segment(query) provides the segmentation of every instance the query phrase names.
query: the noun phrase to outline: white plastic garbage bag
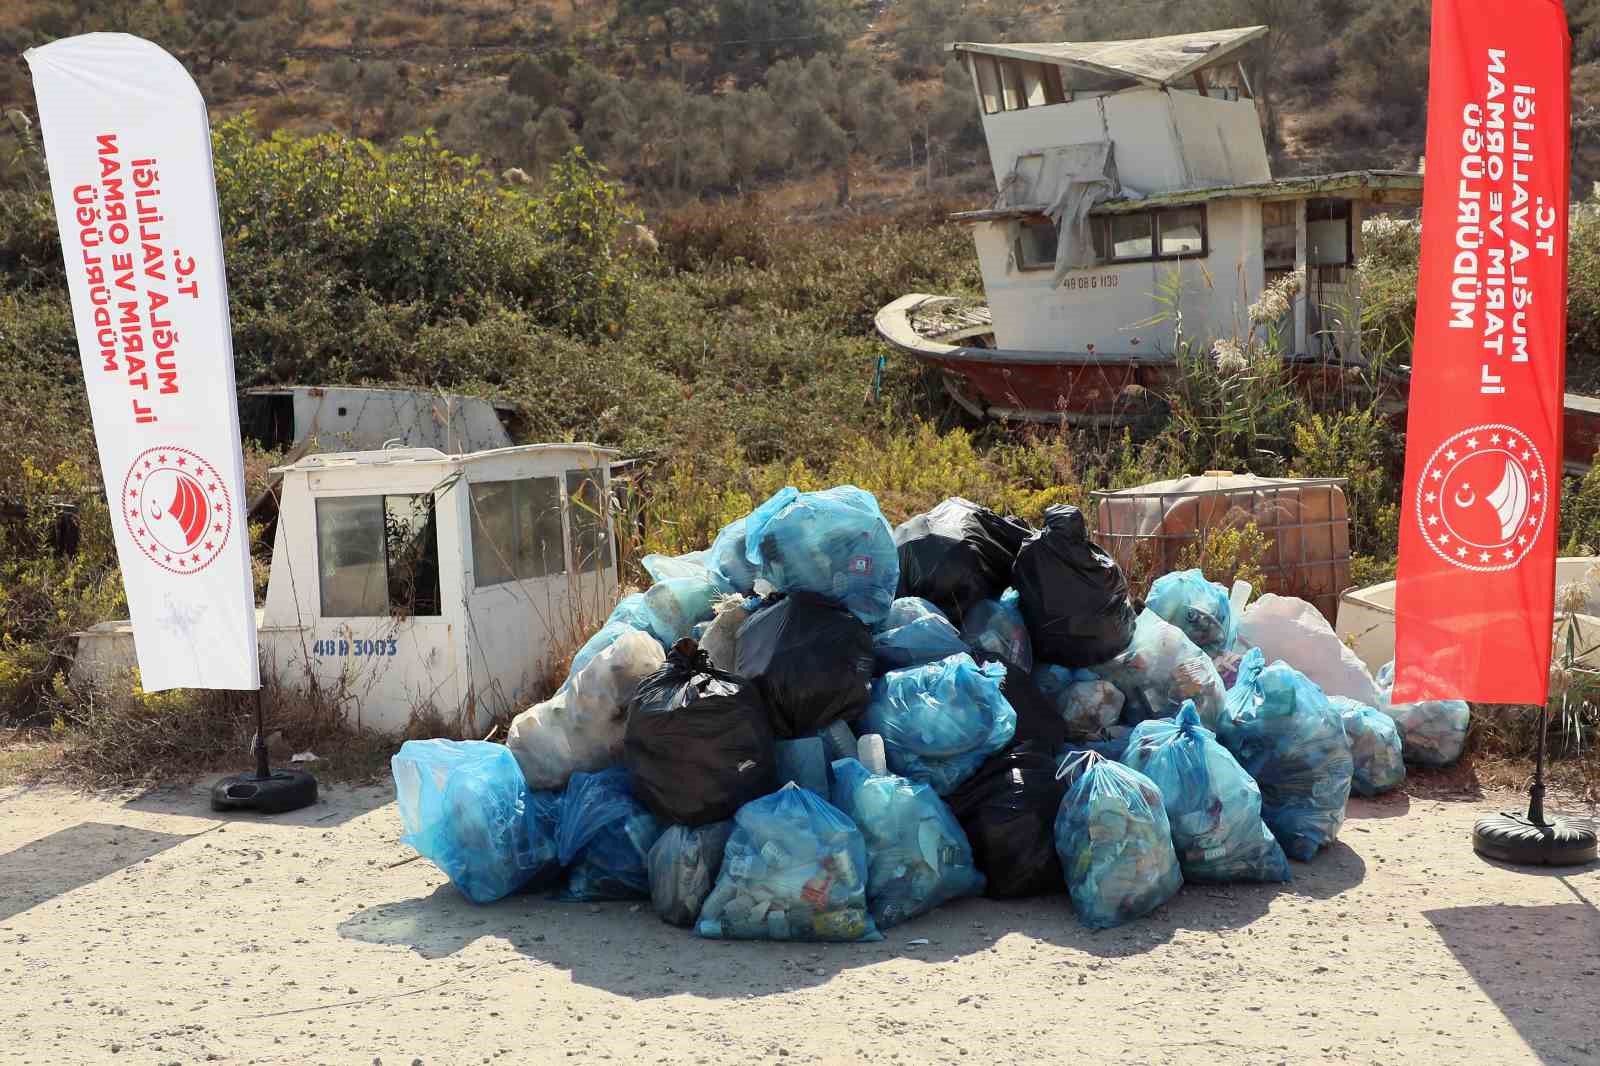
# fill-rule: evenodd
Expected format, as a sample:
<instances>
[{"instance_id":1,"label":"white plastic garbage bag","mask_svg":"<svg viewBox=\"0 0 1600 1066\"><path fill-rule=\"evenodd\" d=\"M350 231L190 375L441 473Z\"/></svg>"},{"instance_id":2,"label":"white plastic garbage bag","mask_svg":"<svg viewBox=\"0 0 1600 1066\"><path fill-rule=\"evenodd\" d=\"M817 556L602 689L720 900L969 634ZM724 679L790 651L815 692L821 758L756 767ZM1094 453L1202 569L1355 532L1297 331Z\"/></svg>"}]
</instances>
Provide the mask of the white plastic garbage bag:
<instances>
[{"instance_id":1,"label":"white plastic garbage bag","mask_svg":"<svg viewBox=\"0 0 1600 1066\"><path fill-rule=\"evenodd\" d=\"M1344 644L1324 617L1311 603L1298 598L1266 594L1245 609L1239 629L1239 637L1250 646L1261 648L1267 662L1282 660L1317 684L1327 696L1342 696L1364 706L1378 706L1378 688L1372 676L1360 658Z\"/></svg>"},{"instance_id":2,"label":"white plastic garbage bag","mask_svg":"<svg viewBox=\"0 0 1600 1066\"><path fill-rule=\"evenodd\" d=\"M626 730L626 709L640 681L660 669L666 658L660 644L648 634L634 629L624 633L570 677L552 698L518 715L511 724L506 742L532 789L564 788L574 771L597 771L620 762Z\"/></svg>"},{"instance_id":3,"label":"white plastic garbage bag","mask_svg":"<svg viewBox=\"0 0 1600 1066\"><path fill-rule=\"evenodd\" d=\"M734 671L737 655L738 629L749 616L745 596L727 595L720 598L714 605L715 616L698 642L710 658L713 666L726 672Z\"/></svg>"}]
</instances>

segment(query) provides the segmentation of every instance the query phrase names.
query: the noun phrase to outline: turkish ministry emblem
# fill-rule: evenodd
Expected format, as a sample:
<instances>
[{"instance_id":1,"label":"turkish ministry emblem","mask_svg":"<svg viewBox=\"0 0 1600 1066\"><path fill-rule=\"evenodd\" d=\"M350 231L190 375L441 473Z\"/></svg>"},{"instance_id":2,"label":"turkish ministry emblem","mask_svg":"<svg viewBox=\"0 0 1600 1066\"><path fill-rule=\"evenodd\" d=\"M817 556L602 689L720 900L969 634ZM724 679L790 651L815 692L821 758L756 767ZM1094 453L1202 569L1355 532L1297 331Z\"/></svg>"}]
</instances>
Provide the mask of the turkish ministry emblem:
<instances>
[{"instance_id":1,"label":"turkish ministry emblem","mask_svg":"<svg viewBox=\"0 0 1600 1066\"><path fill-rule=\"evenodd\" d=\"M1504 571L1516 567L1537 541L1549 509L1549 485L1542 457L1524 433L1504 424L1488 424L1457 433L1438 447L1430 458L1416 492L1417 517L1427 543L1441 558L1464 569L1481 572Z\"/></svg>"},{"instance_id":2,"label":"turkish ministry emblem","mask_svg":"<svg viewBox=\"0 0 1600 1066\"><path fill-rule=\"evenodd\" d=\"M173 447L148 448L134 459L125 476L121 503L124 522L135 544L152 562L173 573L195 573L209 565L225 547L231 527L231 500L224 481L213 465L192 451Z\"/></svg>"}]
</instances>

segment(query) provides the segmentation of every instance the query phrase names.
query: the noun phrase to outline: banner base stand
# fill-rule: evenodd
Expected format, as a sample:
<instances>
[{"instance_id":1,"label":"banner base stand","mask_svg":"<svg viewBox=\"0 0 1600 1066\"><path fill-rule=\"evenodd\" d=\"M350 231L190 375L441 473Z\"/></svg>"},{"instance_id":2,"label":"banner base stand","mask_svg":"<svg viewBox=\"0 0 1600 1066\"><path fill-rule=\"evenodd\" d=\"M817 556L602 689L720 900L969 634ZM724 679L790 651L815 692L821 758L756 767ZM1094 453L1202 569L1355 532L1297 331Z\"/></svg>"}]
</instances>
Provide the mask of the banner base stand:
<instances>
[{"instance_id":1,"label":"banner base stand","mask_svg":"<svg viewBox=\"0 0 1600 1066\"><path fill-rule=\"evenodd\" d=\"M1545 820L1545 824L1536 824L1523 815L1504 813L1481 818L1473 829L1473 849L1484 857L1515 865L1577 865L1594 861L1597 855L1597 840L1595 826L1586 820L1557 814Z\"/></svg>"},{"instance_id":2,"label":"banner base stand","mask_svg":"<svg viewBox=\"0 0 1600 1066\"><path fill-rule=\"evenodd\" d=\"M213 810L253 810L259 813L272 814L285 813L315 804L318 793L317 781L311 773L300 770L271 770L266 741L262 692L258 687L255 698L256 732L251 745L256 765L255 773L234 775L219 780L211 790L211 806Z\"/></svg>"}]
</instances>

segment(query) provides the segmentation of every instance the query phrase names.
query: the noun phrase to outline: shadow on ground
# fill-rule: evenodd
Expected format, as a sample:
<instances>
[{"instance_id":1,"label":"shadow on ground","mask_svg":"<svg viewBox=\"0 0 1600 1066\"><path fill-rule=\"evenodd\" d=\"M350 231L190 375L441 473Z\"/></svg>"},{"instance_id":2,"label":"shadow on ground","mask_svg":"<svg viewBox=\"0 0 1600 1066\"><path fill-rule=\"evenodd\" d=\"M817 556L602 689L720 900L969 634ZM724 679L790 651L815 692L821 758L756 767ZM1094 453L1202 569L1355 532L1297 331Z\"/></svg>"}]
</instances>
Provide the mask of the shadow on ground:
<instances>
[{"instance_id":1,"label":"shadow on ground","mask_svg":"<svg viewBox=\"0 0 1600 1066\"><path fill-rule=\"evenodd\" d=\"M1523 873L1560 879L1573 894L1573 903L1541 906L1490 905L1442 909L1424 912L1443 942L1528 1046L1548 1066L1590 1066L1600 1060L1600 1029L1595 1024L1595 989L1600 986L1600 906L1580 892L1571 876L1574 868L1517 869ZM1592 863L1578 870L1594 870L1598 864Z\"/></svg>"},{"instance_id":2,"label":"shadow on ground","mask_svg":"<svg viewBox=\"0 0 1600 1066\"><path fill-rule=\"evenodd\" d=\"M256 821L277 826L296 825L325 829L339 826L394 801L392 787L378 786L338 789L336 802L330 802L327 794L320 794L317 804L284 814L262 815L247 811L214 812L210 806L210 791L215 778L207 778L188 784L155 786L126 801L122 807L146 813L200 817L228 824Z\"/></svg>"},{"instance_id":3,"label":"shadow on ground","mask_svg":"<svg viewBox=\"0 0 1600 1066\"><path fill-rule=\"evenodd\" d=\"M427 959L447 958L484 936L503 940L527 957L569 971L574 982L638 999L690 993L703 998L741 998L824 984L839 973L900 956L944 963L993 949L999 940L1013 933L1105 960L1139 955L1169 941L1180 930L1224 931L1247 926L1265 914L1277 896L1332 898L1361 883L1367 866L1350 847L1337 842L1310 864L1291 863L1296 880L1286 885L1187 885L1174 900L1147 917L1115 929L1094 932L1079 924L1065 895L1010 901L962 900L888 931L883 942L870 944L746 943L737 951L724 951L729 942L700 940L689 931L668 926L653 915L648 902L590 905L555 902L542 895L519 896L487 906L474 905L443 881L430 895L367 906L338 925L340 937L374 944L406 947ZM926 946L908 943L925 937Z\"/></svg>"},{"instance_id":4,"label":"shadow on ground","mask_svg":"<svg viewBox=\"0 0 1600 1066\"><path fill-rule=\"evenodd\" d=\"M143 861L189 839L190 834L172 834L97 822L83 822L37 839L0 856L0 922L39 905Z\"/></svg>"}]
</instances>

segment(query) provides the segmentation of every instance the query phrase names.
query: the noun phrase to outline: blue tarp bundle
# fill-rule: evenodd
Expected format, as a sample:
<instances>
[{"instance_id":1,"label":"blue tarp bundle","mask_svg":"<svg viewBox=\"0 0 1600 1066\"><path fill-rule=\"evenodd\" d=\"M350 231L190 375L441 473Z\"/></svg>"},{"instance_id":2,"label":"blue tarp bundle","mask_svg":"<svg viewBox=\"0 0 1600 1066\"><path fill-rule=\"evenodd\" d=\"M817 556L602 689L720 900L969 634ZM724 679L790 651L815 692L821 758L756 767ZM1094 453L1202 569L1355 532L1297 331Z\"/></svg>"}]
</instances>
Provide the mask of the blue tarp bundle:
<instances>
[{"instance_id":1,"label":"blue tarp bundle","mask_svg":"<svg viewBox=\"0 0 1600 1066\"><path fill-rule=\"evenodd\" d=\"M696 932L706 938L818 941L873 941L882 939L868 910L865 891L868 865L863 835L846 814L792 782L775 793L750 802L738 811L717 882L702 908Z\"/></svg>"},{"instance_id":2,"label":"blue tarp bundle","mask_svg":"<svg viewBox=\"0 0 1600 1066\"><path fill-rule=\"evenodd\" d=\"M1007 671L999 662L979 667L968 654L960 654L920 667L891 672L873 683L870 701L860 727L862 732L882 734L889 767L897 774L929 784L943 797L976 772L985 759L1008 744L1016 731L1017 715L1000 690Z\"/></svg>"},{"instance_id":3,"label":"blue tarp bundle","mask_svg":"<svg viewBox=\"0 0 1600 1066\"><path fill-rule=\"evenodd\" d=\"M560 872L556 835L561 799L560 792L530 792L513 754L502 745L478 741L414 740L405 742L391 761L403 831L401 839L438 867L469 900L484 904L556 877Z\"/></svg>"},{"instance_id":4,"label":"blue tarp bundle","mask_svg":"<svg viewBox=\"0 0 1600 1066\"><path fill-rule=\"evenodd\" d=\"M619 766L593 773L575 772L566 790L558 831L559 854L562 865L570 868L563 899L579 901L649 898L650 890L647 862L650 850L665 827L632 794L627 773Z\"/></svg>"},{"instance_id":5,"label":"blue tarp bundle","mask_svg":"<svg viewBox=\"0 0 1600 1066\"><path fill-rule=\"evenodd\" d=\"M985 876L975 868L971 845L952 812L929 786L894 775L875 776L855 758L844 758L833 762L832 804L852 819L864 836L868 860L867 901L880 931L930 911L952 899L980 894L985 888Z\"/></svg>"},{"instance_id":6,"label":"blue tarp bundle","mask_svg":"<svg viewBox=\"0 0 1600 1066\"><path fill-rule=\"evenodd\" d=\"M1160 790L1185 881L1200 882L1285 882L1291 878L1284 852L1261 818L1262 799L1259 787L1209 729L1204 728L1192 703L1186 703L1175 720L1158 719L1145 722L1135 728L1121 761L1147 776Z\"/></svg>"},{"instance_id":7,"label":"blue tarp bundle","mask_svg":"<svg viewBox=\"0 0 1600 1066\"><path fill-rule=\"evenodd\" d=\"M1110 928L1146 914L1171 898L1182 885L1182 877L1160 791L1145 775L1090 752L1074 756L1062 765L1061 773L1071 781L1055 822L1055 844L1073 906L1081 922L1092 928Z\"/></svg>"},{"instance_id":8,"label":"blue tarp bundle","mask_svg":"<svg viewBox=\"0 0 1600 1066\"><path fill-rule=\"evenodd\" d=\"M1245 656L1235 688L1229 694L1218 737L1261 788L1264 819L1290 858L1306 861L1334 840L1343 821L1353 774L1353 761L1342 721L1318 686L1282 660L1268 665L1258 647Z\"/></svg>"}]
</instances>

